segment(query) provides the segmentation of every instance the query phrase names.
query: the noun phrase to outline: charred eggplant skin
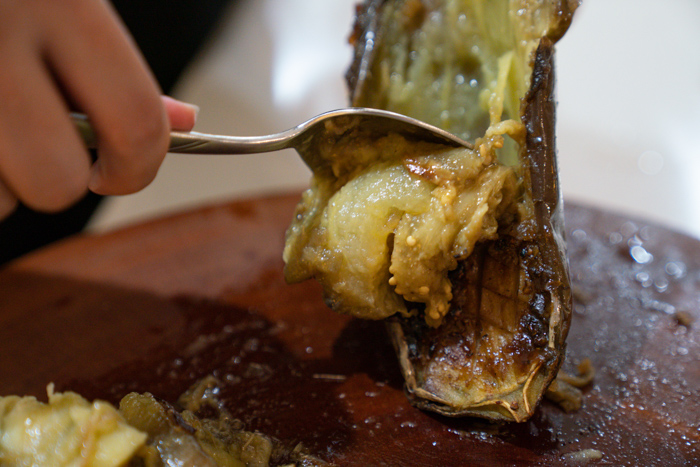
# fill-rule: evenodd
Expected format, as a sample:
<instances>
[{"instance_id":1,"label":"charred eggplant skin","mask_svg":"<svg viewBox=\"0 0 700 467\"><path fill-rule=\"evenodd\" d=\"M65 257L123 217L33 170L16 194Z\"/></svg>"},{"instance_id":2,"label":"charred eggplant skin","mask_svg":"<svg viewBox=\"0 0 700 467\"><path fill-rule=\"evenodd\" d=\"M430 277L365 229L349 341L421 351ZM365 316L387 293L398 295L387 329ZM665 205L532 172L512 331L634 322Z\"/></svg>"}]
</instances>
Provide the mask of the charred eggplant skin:
<instances>
[{"instance_id":1,"label":"charred eggplant skin","mask_svg":"<svg viewBox=\"0 0 700 467\"><path fill-rule=\"evenodd\" d=\"M554 43L548 36L540 41L534 60L531 88L523 103L522 119L526 127L526 149L523 161L534 203L538 245L543 258L541 272L538 276L538 287L549 290L555 301L559 302L559 307L562 314L560 331L555 337L554 345L561 347L563 352L571 321L572 299L564 233L563 203L558 174L556 146L556 103L554 97L555 84ZM570 22L571 13L568 17L567 27Z\"/></svg>"},{"instance_id":2,"label":"charred eggplant skin","mask_svg":"<svg viewBox=\"0 0 700 467\"><path fill-rule=\"evenodd\" d=\"M520 118L525 130L518 157L524 198L530 200L531 215L500 229L499 240L483 242L469 258L461 261L451 276L455 289L452 307L443 324L432 329L416 318L393 317L386 322L399 359L409 400L417 407L449 416L476 416L493 420L524 421L532 415L544 392L556 376L563 359L571 318L572 302L563 224L563 208L556 161L554 44L569 27L578 1L543 1L553 16L548 29L541 38L531 60L530 84L526 94L521 97ZM498 354L475 356L480 340L486 336L482 328L484 294L490 293L483 268L486 263L502 274L519 274L517 323L511 326L514 337L501 349L508 358L501 366L488 362L503 361ZM358 7L355 28L351 37L355 50L354 59L346 76L353 105L365 105L379 46L383 39L380 25L383 8L394 0L370 0ZM480 385L474 381L482 377L496 381L504 374L519 371L528 376L504 378L512 383L490 395L485 389L475 396L468 387ZM486 360L477 373L472 373L474 362Z\"/></svg>"},{"instance_id":3,"label":"charred eggplant skin","mask_svg":"<svg viewBox=\"0 0 700 467\"><path fill-rule=\"evenodd\" d=\"M531 89L523 102L523 119L526 123L528 142L523 161L528 177L523 184L532 192L536 223L503 232L499 241L483 244L450 275L456 288L453 308L444 325L436 329L429 329L418 320L392 319L387 326L402 365L409 400L417 407L451 417L473 416L506 421L524 421L530 417L546 389L557 375L565 353L565 342L571 319L572 302L564 239L558 233L562 227L562 202L560 198L555 153L553 43L545 37L536 51ZM511 364L525 371L533 362L537 362L527 385L474 406L455 406L435 396L438 376L425 376L436 371L434 362L449 360L453 369L467 368L479 341L481 329L473 324L474 303L481 300L479 287L485 287L482 269L486 258L505 269L512 263L519 262L534 290L520 319L515 338L509 345ZM490 371L496 373L500 370L494 365L485 365ZM454 384L454 380L447 379L442 384ZM507 270L499 270L500 275L508 275ZM535 182L529 189L529 179Z\"/></svg>"},{"instance_id":4,"label":"charred eggplant skin","mask_svg":"<svg viewBox=\"0 0 700 467\"><path fill-rule=\"evenodd\" d=\"M351 103L355 103L356 97L360 92L360 83L364 82L369 71L370 66L374 51L375 40L375 36L378 26L379 11L381 7L388 0L368 0L363 3L356 4L356 12L353 30L350 36L349 41L354 48L353 60L345 75L347 85L349 92L349 98Z\"/></svg>"}]
</instances>

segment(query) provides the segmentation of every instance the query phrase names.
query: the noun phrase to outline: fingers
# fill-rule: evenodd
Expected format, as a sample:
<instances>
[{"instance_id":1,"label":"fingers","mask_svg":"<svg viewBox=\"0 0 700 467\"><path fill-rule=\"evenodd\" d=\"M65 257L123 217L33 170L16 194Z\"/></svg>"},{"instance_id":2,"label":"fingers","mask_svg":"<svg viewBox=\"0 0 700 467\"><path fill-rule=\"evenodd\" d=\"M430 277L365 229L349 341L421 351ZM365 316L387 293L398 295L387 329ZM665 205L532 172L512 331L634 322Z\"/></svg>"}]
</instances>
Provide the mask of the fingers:
<instances>
[{"instance_id":1,"label":"fingers","mask_svg":"<svg viewBox=\"0 0 700 467\"><path fill-rule=\"evenodd\" d=\"M18 197L31 208L41 211L56 211L68 206L85 194L90 173L90 159L67 116L67 110L54 83L39 56L34 52L35 44L30 36L20 40L5 40L3 36L0 40L0 56L3 60L3 69L0 75L0 175L3 184L0 193L6 212Z\"/></svg>"},{"instance_id":2,"label":"fingers","mask_svg":"<svg viewBox=\"0 0 700 467\"><path fill-rule=\"evenodd\" d=\"M89 116L98 138L98 159L92 169L89 188L99 194L126 194L140 190L152 181L167 151L169 135L169 124L157 84L109 5L101 0L63 0L59 2L42 2L54 9L53 18L44 33L47 59L64 89L75 105Z\"/></svg>"},{"instance_id":3,"label":"fingers","mask_svg":"<svg viewBox=\"0 0 700 467\"><path fill-rule=\"evenodd\" d=\"M18 203L17 199L11 191L0 181L0 219L7 217L10 214L16 209Z\"/></svg>"},{"instance_id":4,"label":"fingers","mask_svg":"<svg viewBox=\"0 0 700 467\"><path fill-rule=\"evenodd\" d=\"M0 144L0 219L13 209L18 199L35 210L54 211L65 208L81 197L88 188L100 194L126 194L138 191L153 180L167 150L170 128L188 131L193 127L197 111L196 107L161 96L157 84L124 28L106 0L23 0L0 3L0 18L4 19L0 33ZM69 106L88 114L98 139L98 159L93 165L69 117Z\"/></svg>"}]
</instances>

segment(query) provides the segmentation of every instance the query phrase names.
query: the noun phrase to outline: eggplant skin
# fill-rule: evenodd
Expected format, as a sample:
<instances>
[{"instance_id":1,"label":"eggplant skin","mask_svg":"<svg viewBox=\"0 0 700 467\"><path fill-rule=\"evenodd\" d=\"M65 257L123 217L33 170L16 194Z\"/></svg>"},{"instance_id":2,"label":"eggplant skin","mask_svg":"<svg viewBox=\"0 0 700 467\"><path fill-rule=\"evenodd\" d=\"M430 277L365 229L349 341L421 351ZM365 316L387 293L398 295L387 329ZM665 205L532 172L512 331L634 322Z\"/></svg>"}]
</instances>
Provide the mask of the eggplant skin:
<instances>
[{"instance_id":1,"label":"eggplant skin","mask_svg":"<svg viewBox=\"0 0 700 467\"><path fill-rule=\"evenodd\" d=\"M504 118L516 119L522 123L524 135L516 141L515 162L512 155L502 163L517 167L522 193L520 217L499 225L498 238L481 241L469 256L459 261L456 269L450 273L454 296L450 310L439 327L431 327L417 317L395 316L387 319L387 325L404 375L406 392L411 403L420 408L448 416L474 416L493 420L522 422L532 416L545 391L556 376L563 360L571 318L572 303L563 222L563 209L556 160L555 133L555 42L561 38L571 23L578 1L516 0L491 1L463 0L470 8L478 4L516 11L522 7L538 17L534 29L540 35L527 37L537 45L525 61L530 68L523 81L527 84L519 98L519 109L504 108ZM413 4L424 9L423 18L446 4L451 0L369 0L359 7L356 24L351 38L356 54L346 76L353 105L396 108L383 92L387 81L380 76L387 67L387 55L396 36L388 32L384 16ZM411 114L411 106L397 110L439 126L444 126L431 115ZM456 133L463 130L472 137L483 134L484 128L460 128L458 123L447 129ZM409 43L414 39L399 38ZM480 122L476 117L469 122Z\"/></svg>"},{"instance_id":2,"label":"eggplant skin","mask_svg":"<svg viewBox=\"0 0 700 467\"><path fill-rule=\"evenodd\" d=\"M526 141L524 162L525 168L524 173L530 177L527 181L534 203L537 246L542 258L542 264L538 273L536 287L550 291L553 302L562 304L559 331L551 336L554 346L564 347L571 321L572 300L565 240L563 236L564 228L563 201L559 183L555 141L556 103L554 97L555 86L554 43L546 36L540 42L534 61L531 87L523 103L523 118L526 128Z\"/></svg>"},{"instance_id":3,"label":"eggplant skin","mask_svg":"<svg viewBox=\"0 0 700 467\"><path fill-rule=\"evenodd\" d=\"M558 184L539 183L547 179L538 172L545 171L549 177L557 175L550 152L554 150L553 51L552 42L544 38L538 46L533 75L533 85L523 104L528 141L526 161L532 159L528 172L538 181L538 198L535 202L536 221L504 228L497 240L482 243L450 276L454 286L454 297L450 313L439 328L430 328L416 319L392 319L387 325L402 367L409 399L416 407L449 416L474 416L497 420L523 422L532 415L544 392L556 376L562 362L571 319L572 301L563 240L559 234L561 203L556 194ZM527 120L544 114L552 116L545 120ZM508 329L509 338L504 339L502 329ZM493 339L501 340L499 345L494 345Z\"/></svg>"},{"instance_id":4,"label":"eggplant skin","mask_svg":"<svg viewBox=\"0 0 700 467\"><path fill-rule=\"evenodd\" d=\"M426 121L474 142L473 147L451 150L389 134L375 140L348 133L345 143L319 146L319 157L329 162L326 168L314 166L310 188L303 195L287 234L284 253L286 281L293 282L314 278L322 284L327 304L335 311L366 319L385 319L403 372L408 398L415 406L449 416L477 416L492 420L523 421L531 416L562 364L572 307L555 148L554 44L569 26L576 3L562 0L370 0L360 7L353 36L355 58L347 76L353 105L387 109Z\"/></svg>"}]
</instances>

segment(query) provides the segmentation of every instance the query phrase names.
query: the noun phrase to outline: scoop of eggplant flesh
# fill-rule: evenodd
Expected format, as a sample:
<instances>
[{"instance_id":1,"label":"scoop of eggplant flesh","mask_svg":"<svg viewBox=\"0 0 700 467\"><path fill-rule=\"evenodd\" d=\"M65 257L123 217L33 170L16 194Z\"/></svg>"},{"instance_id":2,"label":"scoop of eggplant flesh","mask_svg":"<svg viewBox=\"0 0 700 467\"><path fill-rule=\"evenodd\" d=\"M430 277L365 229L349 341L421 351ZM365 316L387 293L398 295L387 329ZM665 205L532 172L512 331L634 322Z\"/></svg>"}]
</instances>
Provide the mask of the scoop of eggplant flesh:
<instances>
[{"instance_id":1,"label":"scoop of eggplant flesh","mask_svg":"<svg viewBox=\"0 0 700 467\"><path fill-rule=\"evenodd\" d=\"M555 150L554 44L567 29L578 2L549 0L370 0L359 7L354 33L355 59L348 73L352 105L393 110L434 124L475 142L475 150L456 153L410 141L368 141L348 133L343 146L336 141L324 154L333 170L316 171L287 234L285 275L290 282L315 277L323 284L326 301L333 310L371 319L386 319L404 376L408 397L415 406L449 416L476 416L493 420L524 421L530 417L561 366L572 309ZM417 253L405 246L420 247L431 253ZM445 203L445 190L453 196ZM355 247L363 254L347 253Z\"/></svg>"}]
</instances>

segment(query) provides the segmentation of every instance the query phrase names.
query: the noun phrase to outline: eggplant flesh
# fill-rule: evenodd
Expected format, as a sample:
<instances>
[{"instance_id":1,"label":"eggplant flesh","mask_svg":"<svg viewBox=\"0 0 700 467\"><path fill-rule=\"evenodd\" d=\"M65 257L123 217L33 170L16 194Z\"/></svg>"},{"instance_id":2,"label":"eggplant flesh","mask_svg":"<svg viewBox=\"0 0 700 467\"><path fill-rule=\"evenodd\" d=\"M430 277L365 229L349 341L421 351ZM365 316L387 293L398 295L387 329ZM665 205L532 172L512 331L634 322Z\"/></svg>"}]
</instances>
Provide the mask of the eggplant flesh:
<instances>
[{"instance_id":1,"label":"eggplant flesh","mask_svg":"<svg viewBox=\"0 0 700 467\"><path fill-rule=\"evenodd\" d=\"M407 396L415 406L450 416L476 416L494 420L523 421L530 417L561 366L571 317L571 299L554 140L554 44L568 28L578 2L509 0L370 0L359 7L354 33L355 58L348 73L352 105L381 108L412 116L474 141L474 149L452 150L391 135L374 142L350 133L343 143L320 149L329 169L316 170L288 231L284 255L286 279L292 282L315 277L323 285L326 301L333 310L369 319L386 319L405 380Z\"/></svg>"}]
</instances>

